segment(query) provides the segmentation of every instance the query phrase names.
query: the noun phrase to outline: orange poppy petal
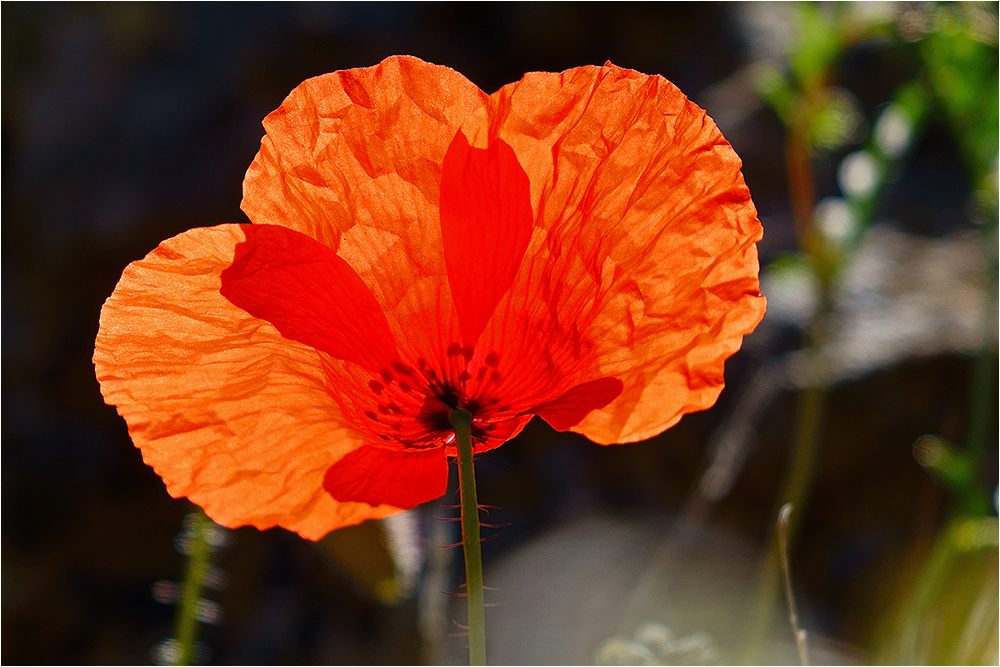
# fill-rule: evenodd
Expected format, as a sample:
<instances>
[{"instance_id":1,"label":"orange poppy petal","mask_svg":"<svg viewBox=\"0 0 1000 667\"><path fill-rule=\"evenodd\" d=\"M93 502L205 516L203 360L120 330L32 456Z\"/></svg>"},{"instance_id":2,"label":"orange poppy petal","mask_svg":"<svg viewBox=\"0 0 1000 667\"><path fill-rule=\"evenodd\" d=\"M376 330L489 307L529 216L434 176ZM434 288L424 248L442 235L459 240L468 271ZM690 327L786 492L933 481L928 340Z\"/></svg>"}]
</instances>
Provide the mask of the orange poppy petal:
<instances>
[{"instance_id":1,"label":"orange poppy petal","mask_svg":"<svg viewBox=\"0 0 1000 667\"><path fill-rule=\"evenodd\" d=\"M606 406L622 393L623 383L619 379L606 377L582 383L572 388L557 399L536 406L529 411L541 417L556 430L565 431L576 425L592 411Z\"/></svg>"},{"instance_id":2,"label":"orange poppy petal","mask_svg":"<svg viewBox=\"0 0 1000 667\"><path fill-rule=\"evenodd\" d=\"M245 179L242 208L253 222L290 226L339 251L343 235L351 229L353 257L343 256L361 274L387 252L393 254L393 278L378 296L387 309L402 297L410 281L423 275L444 273L438 213L442 161L462 121L485 104L486 95L457 71L408 56L393 56L372 67L339 71L308 79L294 89L277 110L267 116L263 123L267 133ZM406 253L393 253L393 246L403 238L407 243Z\"/></svg>"},{"instance_id":3,"label":"orange poppy petal","mask_svg":"<svg viewBox=\"0 0 1000 667\"><path fill-rule=\"evenodd\" d=\"M369 287L385 313L399 348L413 358L441 353L452 342L461 340L447 283L439 211L443 160L463 120L484 108L487 96L457 71L407 56L393 56L372 67L336 72L309 79L294 89L279 108L263 121L267 134L244 182L243 209L253 222L287 226L302 232L335 249ZM416 345L432 338L431 345Z\"/></svg>"},{"instance_id":4,"label":"orange poppy petal","mask_svg":"<svg viewBox=\"0 0 1000 667\"><path fill-rule=\"evenodd\" d=\"M250 524L262 529L280 525L315 540L334 528L397 512L398 508L353 502L337 503L323 489L323 477L330 466L362 444L351 431L342 427L336 402L331 400L319 354L308 346L283 338L272 326L234 306L219 293L221 272L231 263L236 246L245 240L243 225L224 225L212 228L194 229L164 242L144 259L130 264L102 310L94 360L105 401L117 407L144 459L164 480L171 495L189 497L217 521L230 527Z\"/></svg>"},{"instance_id":5,"label":"orange poppy petal","mask_svg":"<svg viewBox=\"0 0 1000 667\"><path fill-rule=\"evenodd\" d=\"M268 321L285 337L313 347L339 359L354 362L374 372L390 367L397 356L396 346L385 316L370 290L354 270L330 248L297 231L275 225L249 225L242 229L247 239L236 246L233 263L221 273L221 294L232 303L255 317Z\"/></svg>"},{"instance_id":6,"label":"orange poppy petal","mask_svg":"<svg viewBox=\"0 0 1000 667\"><path fill-rule=\"evenodd\" d=\"M360 502L376 505L383 503L402 508L411 508L445 494L448 480L448 466L447 457L443 448L403 451L395 451L367 445L358 449L333 464L327 471L324 478L324 487L331 496L340 502Z\"/></svg>"},{"instance_id":7,"label":"orange poppy petal","mask_svg":"<svg viewBox=\"0 0 1000 667\"><path fill-rule=\"evenodd\" d=\"M444 158L441 185L440 216L444 253L452 295L458 315L463 341L466 345L474 346L498 302L513 282L531 236L532 220L528 178L510 147L500 140L492 141L486 149L471 148L464 134L459 131Z\"/></svg>"},{"instance_id":8,"label":"orange poppy petal","mask_svg":"<svg viewBox=\"0 0 1000 667\"><path fill-rule=\"evenodd\" d=\"M558 372L575 374L575 383L606 376L621 378L625 388L614 401L584 418L574 429L601 443L632 441L658 434L688 412L710 407L723 387L723 363L763 316L765 302L758 290L756 244L763 232L740 172L741 162L708 116L665 79L608 65L578 68L561 73L532 73L490 96L493 117L488 132L510 144L529 177L536 224L545 230L544 243L532 241L514 285L487 328L487 343L520 360L517 367L537 377L522 384L533 387Z\"/></svg>"}]
</instances>

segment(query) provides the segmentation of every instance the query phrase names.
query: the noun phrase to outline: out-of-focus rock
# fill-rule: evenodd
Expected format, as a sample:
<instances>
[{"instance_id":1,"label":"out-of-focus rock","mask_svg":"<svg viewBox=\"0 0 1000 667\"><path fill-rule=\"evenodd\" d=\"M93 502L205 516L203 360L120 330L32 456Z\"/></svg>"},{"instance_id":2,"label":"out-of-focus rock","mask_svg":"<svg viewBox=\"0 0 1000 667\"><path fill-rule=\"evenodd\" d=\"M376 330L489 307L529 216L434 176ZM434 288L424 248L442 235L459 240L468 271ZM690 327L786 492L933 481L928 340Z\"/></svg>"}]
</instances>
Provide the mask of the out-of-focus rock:
<instances>
[{"instance_id":1,"label":"out-of-focus rock","mask_svg":"<svg viewBox=\"0 0 1000 667\"><path fill-rule=\"evenodd\" d=\"M753 548L727 533L713 528L685 537L667 537L670 523L662 519L632 519L606 515L588 515L557 526L494 562L486 564L485 583L495 589L487 592L487 601L498 605L486 610L488 661L493 664L724 664L738 661L753 590L758 553ZM814 664L861 664L857 651L810 633L810 658ZM795 664L799 659L787 621L777 618L764 663ZM452 637L443 656L444 664L461 664L468 659L465 637ZM465 617L465 599L457 599L452 606L452 617L461 622Z\"/></svg>"}]
</instances>

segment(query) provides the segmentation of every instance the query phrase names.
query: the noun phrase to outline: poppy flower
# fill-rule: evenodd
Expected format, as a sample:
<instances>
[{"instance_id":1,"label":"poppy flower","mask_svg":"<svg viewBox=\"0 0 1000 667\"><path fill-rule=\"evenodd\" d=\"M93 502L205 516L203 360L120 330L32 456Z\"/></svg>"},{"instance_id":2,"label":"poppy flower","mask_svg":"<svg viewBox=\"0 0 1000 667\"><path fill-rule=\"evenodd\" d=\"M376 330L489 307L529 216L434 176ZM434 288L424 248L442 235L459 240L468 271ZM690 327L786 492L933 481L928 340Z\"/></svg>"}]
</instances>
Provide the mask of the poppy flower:
<instances>
[{"instance_id":1,"label":"poppy flower","mask_svg":"<svg viewBox=\"0 0 1000 667\"><path fill-rule=\"evenodd\" d=\"M491 450L517 434L533 416L602 444L641 440L658 434L689 412L710 407L723 387L723 364L764 315L755 244L763 235L735 153L706 114L667 80L606 64L552 73L534 72L488 96L456 71L411 57L392 57L373 67L335 72L304 81L263 121L266 133L245 178L242 209L253 223L194 229L167 240L143 259L129 265L102 311L94 361L104 396L126 420L132 439L175 497L187 496L223 525L283 526L315 540L335 528L397 512L444 494L454 438L448 415L457 407L471 412L474 452Z\"/></svg>"}]
</instances>

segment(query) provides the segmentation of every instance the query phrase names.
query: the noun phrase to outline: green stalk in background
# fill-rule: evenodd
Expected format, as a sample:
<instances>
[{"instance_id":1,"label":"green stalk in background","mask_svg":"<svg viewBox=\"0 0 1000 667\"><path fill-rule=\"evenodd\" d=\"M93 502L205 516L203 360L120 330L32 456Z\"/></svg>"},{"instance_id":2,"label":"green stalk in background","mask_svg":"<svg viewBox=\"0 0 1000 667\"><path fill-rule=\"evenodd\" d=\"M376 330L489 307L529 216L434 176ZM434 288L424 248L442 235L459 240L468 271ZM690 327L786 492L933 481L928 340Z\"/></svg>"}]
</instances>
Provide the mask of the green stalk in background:
<instances>
[{"instance_id":1,"label":"green stalk in background","mask_svg":"<svg viewBox=\"0 0 1000 667\"><path fill-rule=\"evenodd\" d=\"M174 634L180 650L176 665L195 665L199 624L199 607L202 602L202 594L205 576L215 547L210 539L209 532L214 529L214 524L200 509L188 517L190 524L187 528L187 546L188 560L174 621Z\"/></svg>"}]
</instances>

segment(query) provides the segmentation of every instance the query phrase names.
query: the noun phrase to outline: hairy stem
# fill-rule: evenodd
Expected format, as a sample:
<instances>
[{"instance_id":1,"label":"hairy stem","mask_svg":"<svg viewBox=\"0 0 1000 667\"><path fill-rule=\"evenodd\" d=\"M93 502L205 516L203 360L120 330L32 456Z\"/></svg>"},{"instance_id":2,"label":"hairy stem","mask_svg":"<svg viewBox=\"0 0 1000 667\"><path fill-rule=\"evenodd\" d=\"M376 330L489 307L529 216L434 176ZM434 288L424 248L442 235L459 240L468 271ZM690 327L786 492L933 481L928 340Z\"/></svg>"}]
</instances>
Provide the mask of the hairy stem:
<instances>
[{"instance_id":1,"label":"hairy stem","mask_svg":"<svg viewBox=\"0 0 1000 667\"><path fill-rule=\"evenodd\" d=\"M190 524L188 530L189 539L187 567L175 616L174 634L181 649L177 665L191 665L195 663L196 657L198 626L198 606L202 596L203 581L214 548L206 538L206 531L211 528L212 522L200 509L189 517Z\"/></svg>"},{"instance_id":2,"label":"hairy stem","mask_svg":"<svg viewBox=\"0 0 1000 667\"><path fill-rule=\"evenodd\" d=\"M472 415L467 410L457 409L450 414L449 420L455 431L458 459L462 536L466 575L466 589L468 605L468 626L470 657L470 665L486 665L484 600L479 517L471 434Z\"/></svg>"}]
</instances>

